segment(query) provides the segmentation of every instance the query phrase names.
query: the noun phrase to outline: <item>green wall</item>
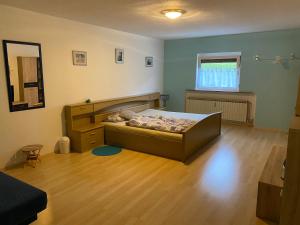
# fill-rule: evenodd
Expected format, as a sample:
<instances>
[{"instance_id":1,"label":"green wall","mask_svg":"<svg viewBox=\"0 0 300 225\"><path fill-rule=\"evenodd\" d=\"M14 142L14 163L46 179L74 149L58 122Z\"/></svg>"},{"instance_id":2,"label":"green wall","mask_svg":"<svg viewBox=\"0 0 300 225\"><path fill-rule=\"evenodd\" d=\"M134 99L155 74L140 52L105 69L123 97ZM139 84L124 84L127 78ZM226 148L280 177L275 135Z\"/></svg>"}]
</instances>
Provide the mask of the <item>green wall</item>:
<instances>
[{"instance_id":1,"label":"green wall","mask_svg":"<svg viewBox=\"0 0 300 225\"><path fill-rule=\"evenodd\" d=\"M300 57L300 29L290 30L232 35L199 38L194 38L165 41L165 45L164 88L164 92L170 94L170 99L168 102L168 109L175 111L184 111L184 93L186 89L195 89L196 59L197 53L232 52L242 52L241 67L240 91L251 91L257 94L256 126L261 127L287 129L295 107L297 87L300 71L300 60L296 61L287 62L283 65L279 65L268 62L257 62L253 59L256 54L266 58L272 58L278 55L285 57L289 57L290 53L294 53Z\"/></svg>"}]
</instances>

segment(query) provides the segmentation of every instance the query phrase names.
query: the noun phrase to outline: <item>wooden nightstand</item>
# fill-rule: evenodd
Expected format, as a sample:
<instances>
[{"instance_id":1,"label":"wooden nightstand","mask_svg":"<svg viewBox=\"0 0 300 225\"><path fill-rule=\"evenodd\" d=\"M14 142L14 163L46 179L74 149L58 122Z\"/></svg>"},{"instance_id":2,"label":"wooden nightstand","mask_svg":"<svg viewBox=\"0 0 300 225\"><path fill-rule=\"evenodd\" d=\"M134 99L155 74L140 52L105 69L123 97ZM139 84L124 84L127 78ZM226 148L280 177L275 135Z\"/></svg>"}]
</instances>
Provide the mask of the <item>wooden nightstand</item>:
<instances>
[{"instance_id":1,"label":"wooden nightstand","mask_svg":"<svg viewBox=\"0 0 300 225\"><path fill-rule=\"evenodd\" d=\"M72 151L79 152L84 152L94 148L98 146L104 145L104 126L100 124L96 125L97 124L89 126L83 127L81 127L73 130L73 133L71 145Z\"/></svg>"}]
</instances>

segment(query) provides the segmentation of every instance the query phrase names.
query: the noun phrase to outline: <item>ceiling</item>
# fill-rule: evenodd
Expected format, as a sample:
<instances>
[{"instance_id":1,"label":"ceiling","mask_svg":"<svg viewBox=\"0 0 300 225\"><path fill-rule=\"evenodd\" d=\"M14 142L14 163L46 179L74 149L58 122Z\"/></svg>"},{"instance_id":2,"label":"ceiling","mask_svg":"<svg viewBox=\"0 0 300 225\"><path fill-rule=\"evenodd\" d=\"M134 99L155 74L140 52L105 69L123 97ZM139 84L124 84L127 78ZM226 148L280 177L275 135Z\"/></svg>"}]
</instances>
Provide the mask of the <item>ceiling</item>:
<instances>
[{"instance_id":1,"label":"ceiling","mask_svg":"<svg viewBox=\"0 0 300 225\"><path fill-rule=\"evenodd\" d=\"M220 35L284 29L300 27L300 0L194 0L180 1L152 0L0 0L0 4L3 4L15 7L29 10L82 22L101 26L161 39L171 39ZM163 16L159 11L169 8L180 8L188 11L182 17L176 20L170 20Z\"/></svg>"}]
</instances>

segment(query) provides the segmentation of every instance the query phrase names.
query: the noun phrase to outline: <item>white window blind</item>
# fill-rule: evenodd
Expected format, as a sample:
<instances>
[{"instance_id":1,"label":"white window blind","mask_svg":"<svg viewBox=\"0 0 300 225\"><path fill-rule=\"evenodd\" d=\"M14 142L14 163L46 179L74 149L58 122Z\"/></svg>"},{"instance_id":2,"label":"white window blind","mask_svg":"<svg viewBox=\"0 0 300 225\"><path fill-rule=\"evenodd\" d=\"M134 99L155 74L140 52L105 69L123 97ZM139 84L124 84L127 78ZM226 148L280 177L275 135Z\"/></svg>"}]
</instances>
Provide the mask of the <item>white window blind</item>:
<instances>
[{"instance_id":1,"label":"white window blind","mask_svg":"<svg viewBox=\"0 0 300 225\"><path fill-rule=\"evenodd\" d=\"M240 75L240 61L241 53L214 53L210 54L198 54L197 59L196 89L200 90L223 91L239 91Z\"/></svg>"}]
</instances>

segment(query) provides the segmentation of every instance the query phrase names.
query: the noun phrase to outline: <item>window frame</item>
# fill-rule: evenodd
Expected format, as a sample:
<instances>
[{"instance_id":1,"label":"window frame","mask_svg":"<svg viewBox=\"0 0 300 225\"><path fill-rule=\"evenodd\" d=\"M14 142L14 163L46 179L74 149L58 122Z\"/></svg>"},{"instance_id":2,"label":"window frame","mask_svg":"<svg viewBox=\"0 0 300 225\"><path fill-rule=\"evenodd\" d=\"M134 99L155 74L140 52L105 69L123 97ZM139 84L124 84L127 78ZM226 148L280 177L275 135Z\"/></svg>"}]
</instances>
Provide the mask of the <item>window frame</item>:
<instances>
[{"instance_id":1,"label":"window frame","mask_svg":"<svg viewBox=\"0 0 300 225\"><path fill-rule=\"evenodd\" d=\"M218 53L201 53L197 54L196 72L195 87L196 90L205 91L214 91L233 92L239 92L240 90L240 81L241 61L241 52L222 52ZM218 60L223 59L233 59L231 58L236 58L237 66L238 66L237 71L237 84L238 84L236 88L216 88L202 87L198 87L198 79L200 79L200 74L198 75L199 71L200 73L201 65L201 60L205 60L216 59Z\"/></svg>"}]
</instances>

